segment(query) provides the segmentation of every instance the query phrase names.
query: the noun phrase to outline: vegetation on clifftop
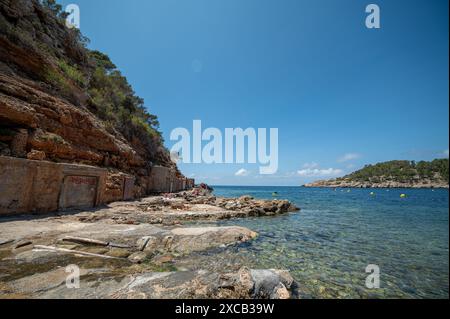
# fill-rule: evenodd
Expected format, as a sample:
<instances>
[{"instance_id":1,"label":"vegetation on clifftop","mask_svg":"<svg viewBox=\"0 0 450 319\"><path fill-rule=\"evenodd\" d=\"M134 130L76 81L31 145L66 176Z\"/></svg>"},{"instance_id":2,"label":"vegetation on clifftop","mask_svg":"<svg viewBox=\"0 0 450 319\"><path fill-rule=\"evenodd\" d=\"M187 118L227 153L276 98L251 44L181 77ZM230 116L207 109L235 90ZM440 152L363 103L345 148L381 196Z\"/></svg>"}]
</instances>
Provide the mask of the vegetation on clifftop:
<instances>
[{"instance_id":1,"label":"vegetation on clifftop","mask_svg":"<svg viewBox=\"0 0 450 319\"><path fill-rule=\"evenodd\" d=\"M90 98L89 103L92 110L103 120L109 125L117 129L126 136L131 135L130 129L135 132L139 132L142 137L146 135L151 138L160 138L161 134L158 130L159 126L159 122L156 116L147 112L143 99L136 95L132 88L125 77L121 73L112 62L108 56L98 51L90 51L90 58L95 62L95 70L92 75L88 90Z\"/></svg>"},{"instance_id":2,"label":"vegetation on clifftop","mask_svg":"<svg viewBox=\"0 0 450 319\"><path fill-rule=\"evenodd\" d=\"M78 107L86 107L99 119L103 121L108 131L115 136L122 135L144 159L157 164L172 166L160 132L158 118L149 112L142 98L137 96L126 78L106 54L86 48L89 41L77 28L68 28L64 22L67 15L55 0L31 1L29 7L19 3L9 2L0 5L0 45L5 48L0 53L7 57L0 62L0 72L11 75L15 74L38 82L46 92L65 99ZM8 45L19 52L20 60L9 54ZM18 22L15 19L16 11L22 15Z\"/></svg>"},{"instance_id":3,"label":"vegetation on clifftop","mask_svg":"<svg viewBox=\"0 0 450 319\"><path fill-rule=\"evenodd\" d=\"M343 177L343 179L360 182L382 182L383 178L402 183L408 183L418 179L427 179L432 181L445 180L448 184L449 178L449 159L437 159L430 162L422 161L418 162L412 161L392 161L371 165L367 165L362 169Z\"/></svg>"},{"instance_id":4,"label":"vegetation on clifftop","mask_svg":"<svg viewBox=\"0 0 450 319\"><path fill-rule=\"evenodd\" d=\"M74 65L62 58L57 60L57 64L66 77L74 82L80 87L86 89L89 96L88 104L94 113L106 122L107 126L115 128L127 137L131 137L136 132L140 138L147 136L152 139L161 137L159 130L159 122L156 116L148 112L144 104L144 100L135 94L131 86L107 55L99 51L92 51L86 48L86 44L90 41L77 30L76 31L78 44L83 50L88 59L88 64L86 68L80 68ZM57 4L55 0L46 0L41 3L60 20L65 18L66 16L62 9L61 5ZM54 83L64 86L64 84L59 81Z\"/></svg>"}]
</instances>

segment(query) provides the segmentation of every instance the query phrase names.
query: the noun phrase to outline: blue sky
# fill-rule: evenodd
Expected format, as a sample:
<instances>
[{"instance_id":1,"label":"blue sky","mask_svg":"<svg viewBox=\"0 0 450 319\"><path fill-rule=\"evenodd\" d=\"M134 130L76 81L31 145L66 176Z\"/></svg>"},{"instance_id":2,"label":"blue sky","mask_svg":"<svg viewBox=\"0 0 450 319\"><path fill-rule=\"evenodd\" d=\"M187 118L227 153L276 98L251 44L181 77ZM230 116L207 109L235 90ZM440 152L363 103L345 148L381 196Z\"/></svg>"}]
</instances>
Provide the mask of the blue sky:
<instances>
[{"instance_id":1,"label":"blue sky","mask_svg":"<svg viewBox=\"0 0 450 319\"><path fill-rule=\"evenodd\" d=\"M204 127L229 128L279 128L279 172L272 176L258 175L258 165L184 164L179 166L185 174L215 185L299 185L309 181L341 175L359 168L365 164L394 159L425 160L448 156L449 109L448 90L448 0L398 0L394 1L326 0L127 0L79 0L59 2L63 4L77 3L81 10L81 31L91 39L90 47L107 53L127 77L138 95L143 97L150 111L159 117L167 146L171 147L170 132L177 127L192 128L192 120L200 119ZM365 24L365 6L372 2L381 7L381 29L366 29Z\"/></svg>"}]
</instances>

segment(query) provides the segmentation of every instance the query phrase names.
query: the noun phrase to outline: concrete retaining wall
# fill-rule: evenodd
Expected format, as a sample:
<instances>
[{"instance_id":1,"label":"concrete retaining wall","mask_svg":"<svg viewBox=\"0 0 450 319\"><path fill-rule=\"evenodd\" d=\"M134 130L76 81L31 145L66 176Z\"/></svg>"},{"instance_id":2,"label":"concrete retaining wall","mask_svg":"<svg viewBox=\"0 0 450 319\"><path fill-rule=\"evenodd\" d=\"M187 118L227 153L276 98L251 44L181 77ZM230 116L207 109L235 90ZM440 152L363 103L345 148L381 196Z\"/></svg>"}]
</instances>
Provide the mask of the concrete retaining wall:
<instances>
[{"instance_id":1,"label":"concrete retaining wall","mask_svg":"<svg viewBox=\"0 0 450 319\"><path fill-rule=\"evenodd\" d=\"M152 168L148 184L148 193L164 193L177 192L185 190L190 189L194 186L194 179L186 179L185 177L181 177L177 176L175 172L166 167L156 166Z\"/></svg>"},{"instance_id":2,"label":"concrete retaining wall","mask_svg":"<svg viewBox=\"0 0 450 319\"><path fill-rule=\"evenodd\" d=\"M156 167L152 167L149 179L148 185L148 193L162 193L171 191L171 172L169 168L158 166L154 166Z\"/></svg>"},{"instance_id":3,"label":"concrete retaining wall","mask_svg":"<svg viewBox=\"0 0 450 319\"><path fill-rule=\"evenodd\" d=\"M105 181L107 170L83 165L61 164L42 161L36 161L7 157L0 157L0 215L10 215L24 213L42 213L56 211L60 209L97 206L103 202L102 194L105 187Z\"/></svg>"},{"instance_id":4,"label":"concrete retaining wall","mask_svg":"<svg viewBox=\"0 0 450 319\"><path fill-rule=\"evenodd\" d=\"M195 185L195 180L193 179L186 179L186 189L192 189Z\"/></svg>"},{"instance_id":5,"label":"concrete retaining wall","mask_svg":"<svg viewBox=\"0 0 450 319\"><path fill-rule=\"evenodd\" d=\"M27 213L43 213L72 208L87 208L114 201L127 200L133 199L135 195L135 177L121 173L110 173L106 169L84 165L56 163L43 161L36 161L12 157L6 157L0 156L0 216ZM190 189L194 186L194 180L178 176L170 168L156 166L151 169L151 175L148 179L148 193L159 193L178 192L183 190Z\"/></svg>"}]
</instances>

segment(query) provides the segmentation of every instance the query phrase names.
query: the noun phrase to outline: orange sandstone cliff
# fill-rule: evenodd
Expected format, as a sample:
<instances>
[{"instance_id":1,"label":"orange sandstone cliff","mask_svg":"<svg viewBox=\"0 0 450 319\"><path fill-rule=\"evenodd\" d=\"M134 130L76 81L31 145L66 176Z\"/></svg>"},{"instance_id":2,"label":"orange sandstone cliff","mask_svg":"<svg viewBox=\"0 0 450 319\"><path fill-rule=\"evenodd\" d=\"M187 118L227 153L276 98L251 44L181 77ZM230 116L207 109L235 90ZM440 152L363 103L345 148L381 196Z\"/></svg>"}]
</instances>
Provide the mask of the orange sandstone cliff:
<instances>
[{"instance_id":1,"label":"orange sandstone cliff","mask_svg":"<svg viewBox=\"0 0 450 319\"><path fill-rule=\"evenodd\" d=\"M0 0L0 156L58 163L82 164L107 169L104 201L121 199L123 190L122 175L133 177L132 196L139 197L156 188L151 179L152 169L156 167L165 167L173 178L184 180L183 176L172 161L159 133L155 116L149 113L143 104L143 100L136 96L126 80L106 55L86 48L86 39L75 29L70 29L65 26L63 13L56 7L44 7L36 0ZM9 175L2 174L0 164L0 176L5 180ZM162 187L169 192L174 187ZM177 189L187 187L180 184Z\"/></svg>"}]
</instances>

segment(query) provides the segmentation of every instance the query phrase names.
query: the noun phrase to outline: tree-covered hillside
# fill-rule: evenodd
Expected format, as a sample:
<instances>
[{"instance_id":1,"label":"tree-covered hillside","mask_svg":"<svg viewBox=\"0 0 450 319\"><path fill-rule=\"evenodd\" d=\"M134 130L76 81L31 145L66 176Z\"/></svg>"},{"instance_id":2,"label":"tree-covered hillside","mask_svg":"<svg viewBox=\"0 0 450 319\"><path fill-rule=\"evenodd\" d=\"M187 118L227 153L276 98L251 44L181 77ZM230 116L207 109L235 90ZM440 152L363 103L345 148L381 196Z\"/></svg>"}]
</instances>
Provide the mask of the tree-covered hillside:
<instances>
[{"instance_id":1,"label":"tree-covered hillside","mask_svg":"<svg viewBox=\"0 0 450 319\"><path fill-rule=\"evenodd\" d=\"M392 161L380 163L373 165L367 165L364 168L346 176L342 179L348 179L360 182L380 182L383 180L387 179L403 183L411 182L418 179L440 180L449 181L449 159L437 159L430 162L422 161L418 162L410 161Z\"/></svg>"},{"instance_id":2,"label":"tree-covered hillside","mask_svg":"<svg viewBox=\"0 0 450 319\"><path fill-rule=\"evenodd\" d=\"M37 1L33 0L26 6L20 2L0 1L0 73L31 80L42 90L53 96L62 98L77 107L85 108L102 121L107 131L118 139L124 138L146 162L177 168L171 161L160 132L158 118L151 113L141 97L137 96L126 78L106 54L88 48L89 39L83 36L77 28L66 28L65 19L67 15L55 0ZM8 128L4 120L4 130L16 130L14 123L8 123Z\"/></svg>"}]
</instances>

